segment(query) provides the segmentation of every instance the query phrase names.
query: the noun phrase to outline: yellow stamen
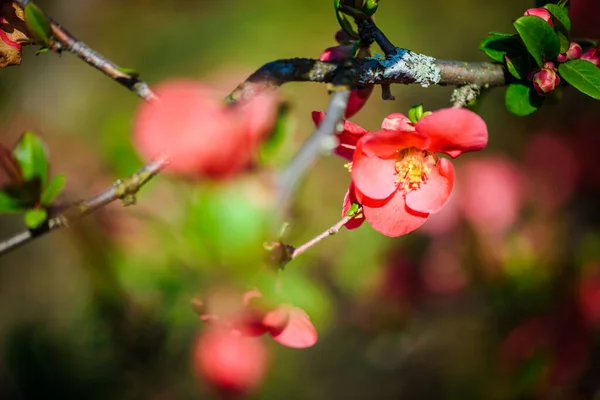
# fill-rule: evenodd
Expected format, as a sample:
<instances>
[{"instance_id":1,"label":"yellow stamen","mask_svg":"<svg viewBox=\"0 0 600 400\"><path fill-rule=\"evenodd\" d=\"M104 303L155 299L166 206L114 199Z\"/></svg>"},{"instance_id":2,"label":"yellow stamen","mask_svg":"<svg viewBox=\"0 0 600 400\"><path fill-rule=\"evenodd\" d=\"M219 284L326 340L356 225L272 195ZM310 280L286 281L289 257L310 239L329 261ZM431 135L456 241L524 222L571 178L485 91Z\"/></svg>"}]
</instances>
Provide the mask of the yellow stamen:
<instances>
[{"instance_id":1,"label":"yellow stamen","mask_svg":"<svg viewBox=\"0 0 600 400\"><path fill-rule=\"evenodd\" d=\"M399 151L399 157L395 164L395 168L397 173L396 180L399 189L407 193L420 187L422 183L426 182L432 169L431 167L437 164L437 157L432 153L412 148Z\"/></svg>"},{"instance_id":2,"label":"yellow stamen","mask_svg":"<svg viewBox=\"0 0 600 400\"><path fill-rule=\"evenodd\" d=\"M354 163L350 162L345 164L344 165L344 166L348 171L349 172L353 171L352 170L352 164Z\"/></svg>"}]
</instances>

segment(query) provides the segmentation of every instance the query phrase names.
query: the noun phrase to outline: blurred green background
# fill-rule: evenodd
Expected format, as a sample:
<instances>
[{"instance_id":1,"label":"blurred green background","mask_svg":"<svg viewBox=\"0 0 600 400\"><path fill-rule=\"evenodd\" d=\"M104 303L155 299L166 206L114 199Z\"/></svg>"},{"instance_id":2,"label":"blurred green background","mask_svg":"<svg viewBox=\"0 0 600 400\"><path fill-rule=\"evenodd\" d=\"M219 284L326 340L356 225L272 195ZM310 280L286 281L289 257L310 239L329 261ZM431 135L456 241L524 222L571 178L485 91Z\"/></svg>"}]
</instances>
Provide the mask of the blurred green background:
<instances>
[{"instance_id":1,"label":"blurred green background","mask_svg":"<svg viewBox=\"0 0 600 400\"><path fill-rule=\"evenodd\" d=\"M483 94L476 109L489 125L490 143L485 151L456 159L458 192L445 212L421 230L401 238L385 238L366 225L355 231L341 231L288 265L280 278L291 302L306 309L320 334L318 345L306 350L291 350L261 337L271 350L271 368L253 399L583 399L600 397L600 213L600 188L598 103L573 91L565 91L559 104L548 104L531 117L518 118L505 111L502 87ZM263 240L277 239L277 229L260 218L266 211L259 184L250 176L224 186L186 182L161 175L142 190L137 207L124 208L116 204L0 258L0 399L213 398L207 386L195 377L190 366L192 341L203 327L188 300L221 286L244 287L261 263ZM121 66L135 68L150 85L169 78L184 77L215 83L225 95L262 64L279 58L318 57L324 48L335 45L333 36L338 27L330 0L280 1L56 0L38 4L77 37ZM0 141L10 147L24 130L35 130L49 143L53 173L65 173L69 179L63 200L77 200L97 192L141 166L129 138L133 114L141 100L70 54L35 54L36 48L25 48L22 66L0 70ZM426 0L417 2L382 0L375 20L395 45L442 59L486 61L477 46L488 31L511 31L511 22L533 5L528 1ZM286 242L299 245L337 221L350 177L338 158L322 157L296 194ZM284 166L313 128L309 112L326 108L328 97L324 85L290 83L281 89L292 105L293 129L269 165ZM448 106L452 88L412 86L392 86L396 101L381 101L378 87L369 102L353 121L372 131L391 112L406 112L411 105L421 103L430 110ZM25 228L19 216L0 216L0 237L4 238Z\"/></svg>"}]
</instances>

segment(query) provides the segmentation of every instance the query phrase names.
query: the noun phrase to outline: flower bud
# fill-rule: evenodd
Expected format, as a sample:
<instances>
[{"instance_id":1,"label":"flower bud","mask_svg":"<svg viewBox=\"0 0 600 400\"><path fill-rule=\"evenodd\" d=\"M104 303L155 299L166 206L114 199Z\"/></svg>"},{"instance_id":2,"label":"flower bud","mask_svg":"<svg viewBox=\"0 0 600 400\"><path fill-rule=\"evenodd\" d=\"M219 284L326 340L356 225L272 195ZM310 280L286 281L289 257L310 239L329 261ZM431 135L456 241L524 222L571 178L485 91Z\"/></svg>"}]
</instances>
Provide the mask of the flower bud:
<instances>
[{"instance_id":1,"label":"flower bud","mask_svg":"<svg viewBox=\"0 0 600 400\"><path fill-rule=\"evenodd\" d=\"M564 53L558 55L557 60L559 62L564 62L568 60L570 60L577 59L581 57L583 52L581 47L578 43L574 42L571 42L568 50Z\"/></svg>"},{"instance_id":2,"label":"flower bud","mask_svg":"<svg viewBox=\"0 0 600 400\"><path fill-rule=\"evenodd\" d=\"M600 47L595 47L591 48L581 55L581 59L591 62L597 66L600 67Z\"/></svg>"},{"instance_id":3,"label":"flower bud","mask_svg":"<svg viewBox=\"0 0 600 400\"><path fill-rule=\"evenodd\" d=\"M256 339L241 336L224 329L212 328L202 333L195 342L193 353L193 365L197 374L204 379L213 387L223 393L247 394L258 386L264 377L268 360L267 352L262 342Z\"/></svg>"},{"instance_id":4,"label":"flower bud","mask_svg":"<svg viewBox=\"0 0 600 400\"><path fill-rule=\"evenodd\" d=\"M341 45L346 45L351 44L354 40L347 32L342 29L341 29L336 32L334 37L337 43Z\"/></svg>"},{"instance_id":5,"label":"flower bud","mask_svg":"<svg viewBox=\"0 0 600 400\"><path fill-rule=\"evenodd\" d=\"M320 57L320 61L328 61L342 59L352 56L351 52L352 52L353 45L340 45L325 49L322 53Z\"/></svg>"},{"instance_id":6,"label":"flower bud","mask_svg":"<svg viewBox=\"0 0 600 400\"><path fill-rule=\"evenodd\" d=\"M524 16L536 16L545 20L551 26L553 26L553 22L551 18L551 15L547 9L539 7L541 8L532 8L527 10L524 14Z\"/></svg>"},{"instance_id":7,"label":"flower bud","mask_svg":"<svg viewBox=\"0 0 600 400\"><path fill-rule=\"evenodd\" d=\"M538 93L544 94L552 92L560 83L561 79L554 69L554 64L551 62L546 62L539 71L533 74L533 78L532 80L534 88Z\"/></svg>"}]
</instances>

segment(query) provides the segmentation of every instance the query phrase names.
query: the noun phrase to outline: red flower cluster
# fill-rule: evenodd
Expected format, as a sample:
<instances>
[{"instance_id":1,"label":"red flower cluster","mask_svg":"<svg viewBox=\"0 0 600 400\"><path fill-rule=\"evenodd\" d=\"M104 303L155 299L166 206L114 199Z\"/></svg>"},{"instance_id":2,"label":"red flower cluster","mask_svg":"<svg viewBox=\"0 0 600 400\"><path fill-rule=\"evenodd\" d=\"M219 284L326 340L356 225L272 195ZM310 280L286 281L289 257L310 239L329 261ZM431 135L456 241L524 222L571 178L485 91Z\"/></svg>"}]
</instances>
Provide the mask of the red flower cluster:
<instances>
[{"instance_id":1,"label":"red flower cluster","mask_svg":"<svg viewBox=\"0 0 600 400\"><path fill-rule=\"evenodd\" d=\"M270 132L275 121L277 110L277 96L272 92L259 96L244 104L226 105L215 91L207 85L192 81L170 81L155 87L160 99L156 101L143 103L138 110L134 122L134 141L140 154L147 160L166 155L169 159L169 169L174 172L187 175L219 179L229 178L241 172L251 164L260 145Z\"/></svg>"},{"instance_id":2,"label":"red flower cluster","mask_svg":"<svg viewBox=\"0 0 600 400\"><path fill-rule=\"evenodd\" d=\"M421 226L430 214L438 212L450 197L454 184L454 168L448 159L439 157L436 153L444 153L454 158L464 152L480 150L487 145L488 135L486 124L477 114L465 109L442 109L424 116L415 124L402 114L392 114L384 119L381 131L367 132L353 124L345 122L344 131L337 135L340 142L336 152L347 158L352 154L351 172L352 182L344 200L343 215L347 213L353 203L361 203L363 215L355 218L346 225L349 229L359 227L366 218L374 229L387 236L399 236L410 232ZM318 124L323 115L313 113L313 117Z\"/></svg>"},{"instance_id":3,"label":"red flower cluster","mask_svg":"<svg viewBox=\"0 0 600 400\"><path fill-rule=\"evenodd\" d=\"M271 309L262 302L262 294L257 290L252 290L244 294L241 308L231 316L223 318L222 316L204 313L200 315L201 320L219 325L230 330L232 333L243 336L258 336L268 333L272 336L274 340L285 346L293 348L305 348L313 346L317 342L318 335L309 317L304 310L289 304L283 304Z\"/></svg>"}]
</instances>

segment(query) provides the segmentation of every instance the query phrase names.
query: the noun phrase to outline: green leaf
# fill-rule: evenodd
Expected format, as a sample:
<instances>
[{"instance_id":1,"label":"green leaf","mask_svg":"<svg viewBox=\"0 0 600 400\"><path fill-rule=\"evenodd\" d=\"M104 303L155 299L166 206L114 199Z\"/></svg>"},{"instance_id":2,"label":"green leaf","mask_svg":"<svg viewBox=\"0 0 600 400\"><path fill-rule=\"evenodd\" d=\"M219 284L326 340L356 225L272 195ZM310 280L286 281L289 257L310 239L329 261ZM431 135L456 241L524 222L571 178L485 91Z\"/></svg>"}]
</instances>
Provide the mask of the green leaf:
<instances>
[{"instance_id":1,"label":"green leaf","mask_svg":"<svg viewBox=\"0 0 600 400\"><path fill-rule=\"evenodd\" d=\"M49 47L45 46L42 47L37 51L35 55L37 56L44 53L49 51L50 49Z\"/></svg>"},{"instance_id":2,"label":"green leaf","mask_svg":"<svg viewBox=\"0 0 600 400\"><path fill-rule=\"evenodd\" d=\"M118 70L123 73L129 75L132 79L136 79L139 78L139 72L134 69L130 68L122 67L117 67Z\"/></svg>"},{"instance_id":3,"label":"green leaf","mask_svg":"<svg viewBox=\"0 0 600 400\"><path fill-rule=\"evenodd\" d=\"M519 80L523 80L526 76L528 70L529 64L528 62L529 58L518 57L512 58L505 56L504 59L508 70L510 74L514 77Z\"/></svg>"},{"instance_id":4,"label":"green leaf","mask_svg":"<svg viewBox=\"0 0 600 400\"><path fill-rule=\"evenodd\" d=\"M489 36L493 36L508 37L515 36L515 34L511 33L506 33L494 31L492 31L488 33Z\"/></svg>"},{"instance_id":5,"label":"green leaf","mask_svg":"<svg viewBox=\"0 0 600 400\"><path fill-rule=\"evenodd\" d=\"M569 18L564 8L561 7L555 4L546 4L544 7L551 13L553 17L557 20L565 27L568 32L571 28L571 23Z\"/></svg>"},{"instance_id":6,"label":"green leaf","mask_svg":"<svg viewBox=\"0 0 600 400\"><path fill-rule=\"evenodd\" d=\"M347 217L353 217L358 212L360 205L357 203L353 203L349 209L346 214Z\"/></svg>"},{"instance_id":7,"label":"green leaf","mask_svg":"<svg viewBox=\"0 0 600 400\"><path fill-rule=\"evenodd\" d=\"M411 107L408 112L408 117L412 123L416 123L423 117L424 111L423 106L424 105L420 104Z\"/></svg>"},{"instance_id":8,"label":"green leaf","mask_svg":"<svg viewBox=\"0 0 600 400\"><path fill-rule=\"evenodd\" d=\"M51 32L50 22L41 9L31 2L26 5L24 12L25 22L29 32L40 45L48 46L50 44Z\"/></svg>"},{"instance_id":9,"label":"green leaf","mask_svg":"<svg viewBox=\"0 0 600 400\"><path fill-rule=\"evenodd\" d=\"M0 213L17 213L23 211L23 207L22 207L17 199L15 199L6 192L0 191Z\"/></svg>"},{"instance_id":10,"label":"green leaf","mask_svg":"<svg viewBox=\"0 0 600 400\"><path fill-rule=\"evenodd\" d=\"M336 13L336 17L340 26L347 34L356 39L360 38L358 34L354 29L351 23L345 14L340 11L341 4L340 6L340 0L334 0L334 5Z\"/></svg>"},{"instance_id":11,"label":"green leaf","mask_svg":"<svg viewBox=\"0 0 600 400\"><path fill-rule=\"evenodd\" d=\"M39 177L34 177L33 179L21 182L9 183L5 185L2 190L18 202L24 208L36 206L39 202L42 191L42 185Z\"/></svg>"},{"instance_id":12,"label":"green leaf","mask_svg":"<svg viewBox=\"0 0 600 400\"><path fill-rule=\"evenodd\" d=\"M569 49L570 43L569 32L571 28L571 23L566 11L562 8L554 4L548 4L544 7L552 14L553 18L554 27L560 42L560 53L564 53Z\"/></svg>"},{"instance_id":13,"label":"green leaf","mask_svg":"<svg viewBox=\"0 0 600 400\"><path fill-rule=\"evenodd\" d=\"M370 16L374 15L377 10L379 4L379 0L366 0L362 10L366 15Z\"/></svg>"},{"instance_id":14,"label":"green leaf","mask_svg":"<svg viewBox=\"0 0 600 400\"><path fill-rule=\"evenodd\" d=\"M592 63L585 60L578 59L568 61L559 65L558 70L561 77L571 85L583 93L595 99L600 99L600 68L596 66Z\"/></svg>"},{"instance_id":15,"label":"green leaf","mask_svg":"<svg viewBox=\"0 0 600 400\"><path fill-rule=\"evenodd\" d=\"M26 211L24 218L25 223L29 229L33 229L37 228L45 222L48 216L46 210L37 208L35 209L31 209Z\"/></svg>"},{"instance_id":16,"label":"green leaf","mask_svg":"<svg viewBox=\"0 0 600 400\"><path fill-rule=\"evenodd\" d=\"M508 110L512 113L519 116L525 116L530 114L537 110L544 102L544 98L538 95L532 87L521 83L513 83L507 88L505 96L505 104Z\"/></svg>"},{"instance_id":17,"label":"green leaf","mask_svg":"<svg viewBox=\"0 0 600 400\"><path fill-rule=\"evenodd\" d=\"M529 53L533 57L537 64L541 67L545 60L554 60L558 56L560 49L560 41L555 31L547 22L540 18L535 16L524 16L519 18L514 22L514 26L519 34Z\"/></svg>"},{"instance_id":18,"label":"green leaf","mask_svg":"<svg viewBox=\"0 0 600 400\"><path fill-rule=\"evenodd\" d=\"M518 54L525 51L521 42L518 36L514 34L509 36L499 36L495 35L486 37L480 44L480 49L486 53L492 60L499 62L504 62L504 56L508 54Z\"/></svg>"},{"instance_id":19,"label":"green leaf","mask_svg":"<svg viewBox=\"0 0 600 400\"><path fill-rule=\"evenodd\" d=\"M45 186L48 178L48 159L46 146L39 136L32 132L25 132L17 143L13 151L13 155L19 164L24 180L30 180L36 177L39 178L43 187Z\"/></svg>"},{"instance_id":20,"label":"green leaf","mask_svg":"<svg viewBox=\"0 0 600 400\"><path fill-rule=\"evenodd\" d=\"M41 201L42 205L50 205L62 191L64 189L66 182L66 176L62 174L59 174L52 179L44 190L42 194Z\"/></svg>"}]
</instances>

